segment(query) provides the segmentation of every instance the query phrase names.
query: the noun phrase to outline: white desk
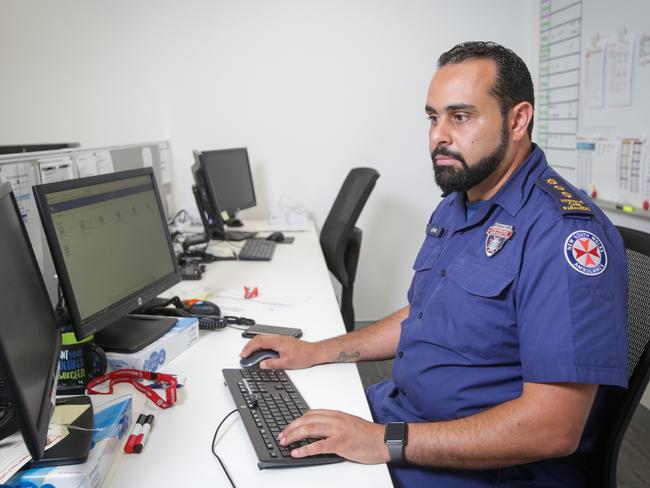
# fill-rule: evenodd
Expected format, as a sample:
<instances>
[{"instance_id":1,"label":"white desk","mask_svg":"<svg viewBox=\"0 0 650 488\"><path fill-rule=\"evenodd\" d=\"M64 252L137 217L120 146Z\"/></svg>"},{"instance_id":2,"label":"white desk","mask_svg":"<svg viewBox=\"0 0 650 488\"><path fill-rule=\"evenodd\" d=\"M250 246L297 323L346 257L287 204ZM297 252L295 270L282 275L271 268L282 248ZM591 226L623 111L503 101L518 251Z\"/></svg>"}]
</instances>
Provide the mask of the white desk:
<instances>
[{"instance_id":1,"label":"white desk","mask_svg":"<svg viewBox=\"0 0 650 488\"><path fill-rule=\"evenodd\" d=\"M187 375L187 386L180 391L177 405L167 410L159 410L138 393L134 393L134 416L144 411L155 413L156 417L154 428L143 453L138 455L118 455L104 486L196 486L227 487L229 483L217 460L211 453L210 444L219 421L236 406L223 382L221 368L239 368L239 353L246 341L238 330L228 328L220 331L202 332L198 343L168 364L163 371ZM260 323L298 327L303 330L305 340L313 341L344 333L344 327L315 230L287 234L296 237L294 244L279 244L271 262L249 262L223 261L210 264L202 281L183 282L165 295L179 294L202 285L224 289L257 286L263 295L265 291L294 296L310 296L308 300L295 307L279 310L245 314ZM358 486L388 487L392 486L386 465L367 466L349 462L317 467L259 470L255 453L239 415L234 413L221 428L216 447L238 488L254 487L335 487ZM288 373L312 408L325 408L341 410L370 420L371 416L355 364L331 364ZM134 392L129 386L119 384L120 392Z\"/></svg>"}]
</instances>

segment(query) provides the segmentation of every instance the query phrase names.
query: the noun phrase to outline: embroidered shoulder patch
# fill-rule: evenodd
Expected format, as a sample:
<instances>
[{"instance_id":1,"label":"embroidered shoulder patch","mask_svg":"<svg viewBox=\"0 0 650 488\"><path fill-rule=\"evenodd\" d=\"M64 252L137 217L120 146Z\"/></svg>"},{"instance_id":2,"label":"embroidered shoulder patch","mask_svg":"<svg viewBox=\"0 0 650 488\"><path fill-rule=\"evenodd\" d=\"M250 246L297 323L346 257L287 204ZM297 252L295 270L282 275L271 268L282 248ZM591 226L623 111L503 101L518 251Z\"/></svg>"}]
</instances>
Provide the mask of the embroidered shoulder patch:
<instances>
[{"instance_id":1,"label":"embroidered shoulder patch","mask_svg":"<svg viewBox=\"0 0 650 488\"><path fill-rule=\"evenodd\" d=\"M565 257L570 266L576 271L587 276L593 276L601 274L607 266L607 254L604 246L601 240L594 234L588 231L582 230L574 232L568 236L565 242L564 249Z\"/></svg>"},{"instance_id":2,"label":"embroidered shoulder patch","mask_svg":"<svg viewBox=\"0 0 650 488\"><path fill-rule=\"evenodd\" d=\"M563 215L585 215L594 216L592 208L580 198L572 187L558 176L551 176L547 173L542 175L536 180L536 184L551 197L558 204L560 211Z\"/></svg>"}]
</instances>

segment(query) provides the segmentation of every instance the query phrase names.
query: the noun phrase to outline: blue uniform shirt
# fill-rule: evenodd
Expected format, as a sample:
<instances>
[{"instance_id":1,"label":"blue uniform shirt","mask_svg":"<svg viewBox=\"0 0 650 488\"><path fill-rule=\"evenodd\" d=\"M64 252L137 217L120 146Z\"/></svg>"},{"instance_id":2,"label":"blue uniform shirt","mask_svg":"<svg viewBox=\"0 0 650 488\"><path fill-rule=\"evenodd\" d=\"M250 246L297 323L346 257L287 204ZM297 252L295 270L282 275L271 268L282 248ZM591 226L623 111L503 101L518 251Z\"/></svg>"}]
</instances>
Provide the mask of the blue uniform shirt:
<instances>
[{"instance_id":1,"label":"blue uniform shirt","mask_svg":"<svg viewBox=\"0 0 650 488\"><path fill-rule=\"evenodd\" d=\"M467 219L464 194L450 193L437 207L426 227L426 237L413 266L415 272L408 294L410 314L403 322L391 380L369 387L368 396L376 422L401 421L418 422L451 420L469 416L521 396L524 382L567 382L620 386L627 386L626 360L627 280L624 245L618 231L596 206L549 167L542 150L534 145L531 153L495 196ZM426 468L416 466L392 467L392 474L399 485L412 487L433 486L444 488L510 486L581 487L582 467L566 460L547 460L519 466L481 471ZM577 451L588 452L594 435L598 412L598 396Z\"/></svg>"}]
</instances>

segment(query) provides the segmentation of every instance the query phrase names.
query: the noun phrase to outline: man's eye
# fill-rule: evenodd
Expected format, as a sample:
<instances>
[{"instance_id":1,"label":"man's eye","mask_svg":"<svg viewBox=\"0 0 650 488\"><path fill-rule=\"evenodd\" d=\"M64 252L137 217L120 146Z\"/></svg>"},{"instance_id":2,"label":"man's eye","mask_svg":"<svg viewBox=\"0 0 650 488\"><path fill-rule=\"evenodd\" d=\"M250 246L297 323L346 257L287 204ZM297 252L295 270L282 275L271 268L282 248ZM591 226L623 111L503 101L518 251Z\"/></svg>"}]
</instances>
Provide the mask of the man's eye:
<instances>
[{"instance_id":1,"label":"man's eye","mask_svg":"<svg viewBox=\"0 0 650 488\"><path fill-rule=\"evenodd\" d=\"M439 118L437 115L431 114L427 114L427 117L431 124L437 124Z\"/></svg>"},{"instance_id":2,"label":"man's eye","mask_svg":"<svg viewBox=\"0 0 650 488\"><path fill-rule=\"evenodd\" d=\"M459 122L466 122L469 118L467 114L460 113L458 114L454 114L454 121Z\"/></svg>"}]
</instances>

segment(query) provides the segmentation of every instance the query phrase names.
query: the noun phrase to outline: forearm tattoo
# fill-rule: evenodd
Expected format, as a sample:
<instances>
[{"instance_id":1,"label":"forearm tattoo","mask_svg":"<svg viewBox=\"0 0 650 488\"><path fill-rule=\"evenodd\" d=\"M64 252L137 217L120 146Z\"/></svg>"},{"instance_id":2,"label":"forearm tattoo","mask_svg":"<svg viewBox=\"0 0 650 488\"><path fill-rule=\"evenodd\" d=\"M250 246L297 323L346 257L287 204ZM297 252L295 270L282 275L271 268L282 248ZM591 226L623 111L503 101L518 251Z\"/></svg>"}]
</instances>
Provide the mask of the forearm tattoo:
<instances>
[{"instance_id":1,"label":"forearm tattoo","mask_svg":"<svg viewBox=\"0 0 650 488\"><path fill-rule=\"evenodd\" d=\"M343 350L336 359L335 362L339 363L348 362L349 362L360 357L360 352L358 351L355 352L350 355L346 354Z\"/></svg>"}]
</instances>

